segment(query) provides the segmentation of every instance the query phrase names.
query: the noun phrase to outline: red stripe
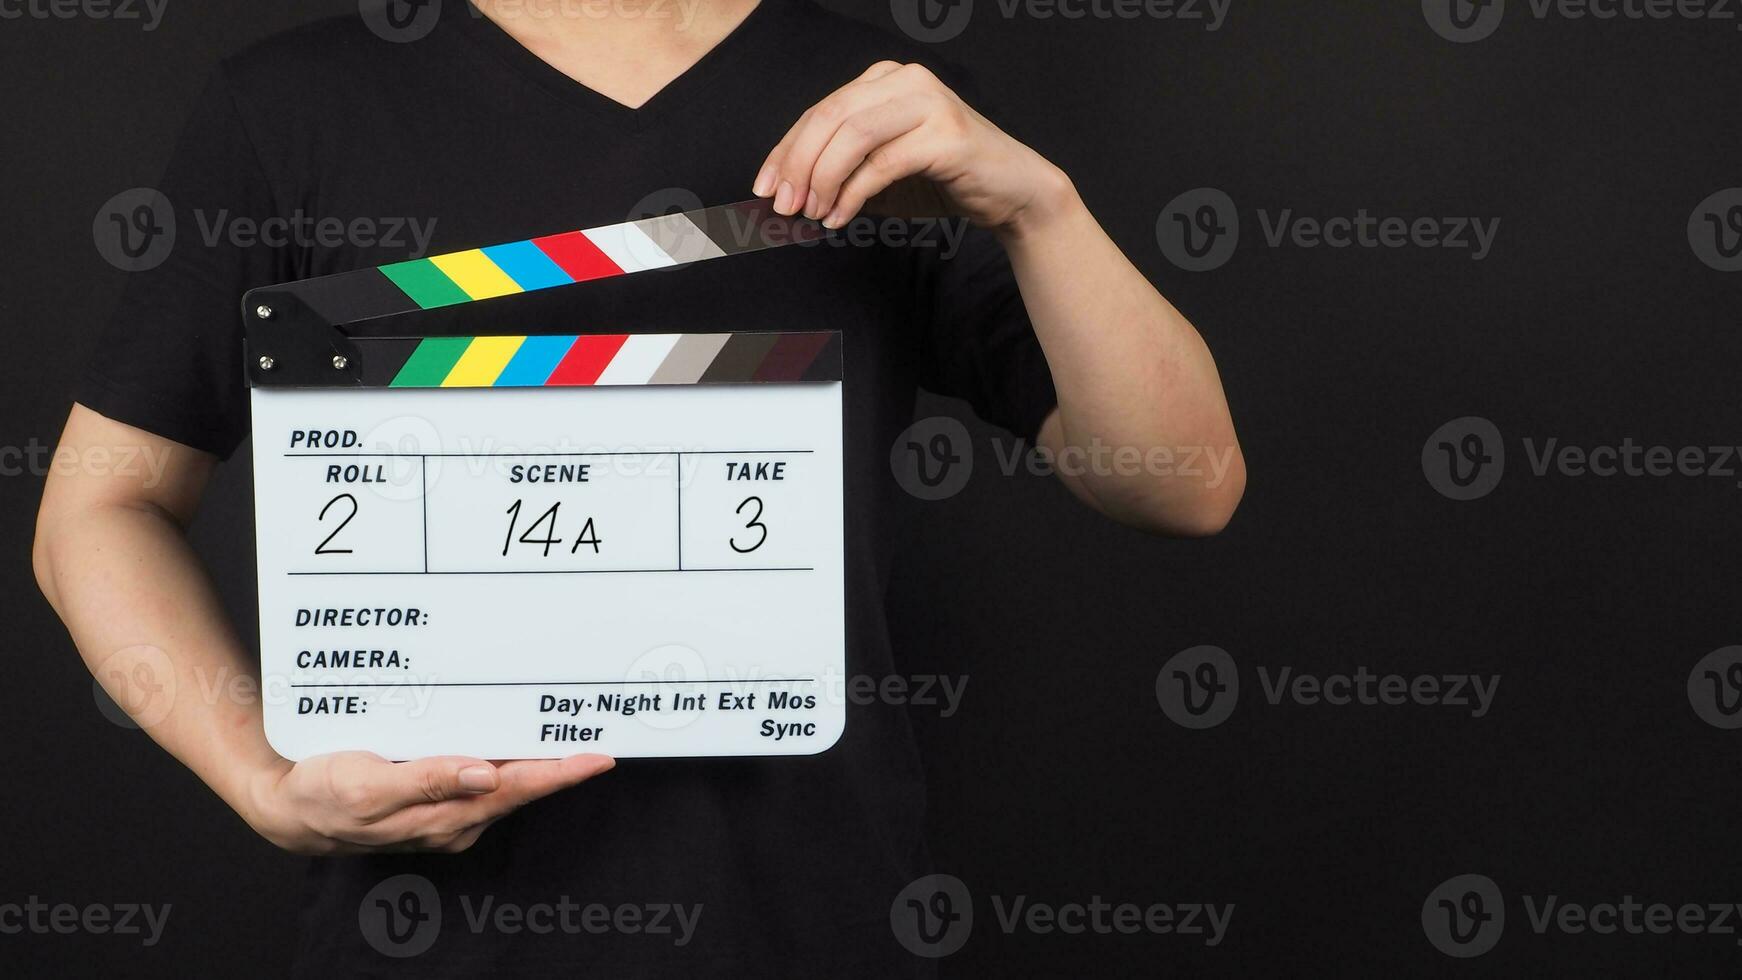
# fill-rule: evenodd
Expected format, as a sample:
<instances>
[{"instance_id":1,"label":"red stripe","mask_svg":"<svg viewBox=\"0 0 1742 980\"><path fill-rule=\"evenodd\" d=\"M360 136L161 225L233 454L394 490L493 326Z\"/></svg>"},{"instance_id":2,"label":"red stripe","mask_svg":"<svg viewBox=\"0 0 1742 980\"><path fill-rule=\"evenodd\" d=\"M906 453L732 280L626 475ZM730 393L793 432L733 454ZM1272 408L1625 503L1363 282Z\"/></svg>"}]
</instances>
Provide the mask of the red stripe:
<instances>
[{"instance_id":1,"label":"red stripe","mask_svg":"<svg viewBox=\"0 0 1742 980\"><path fill-rule=\"evenodd\" d=\"M542 251L575 281L579 282L623 274L623 270L618 266L579 230L531 240L534 245Z\"/></svg>"},{"instance_id":2,"label":"red stripe","mask_svg":"<svg viewBox=\"0 0 1742 980\"><path fill-rule=\"evenodd\" d=\"M589 335L579 337L545 382L545 386L581 386L593 384L626 341L628 335Z\"/></svg>"}]
</instances>

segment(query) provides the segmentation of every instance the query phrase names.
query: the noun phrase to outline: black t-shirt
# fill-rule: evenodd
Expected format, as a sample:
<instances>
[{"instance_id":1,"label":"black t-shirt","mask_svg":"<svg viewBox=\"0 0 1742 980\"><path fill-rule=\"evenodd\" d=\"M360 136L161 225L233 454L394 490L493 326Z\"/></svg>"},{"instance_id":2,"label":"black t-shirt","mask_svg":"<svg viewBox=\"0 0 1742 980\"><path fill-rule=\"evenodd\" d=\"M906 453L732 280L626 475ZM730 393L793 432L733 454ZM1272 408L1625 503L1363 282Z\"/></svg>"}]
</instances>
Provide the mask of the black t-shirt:
<instances>
[{"instance_id":1,"label":"black t-shirt","mask_svg":"<svg viewBox=\"0 0 1742 980\"><path fill-rule=\"evenodd\" d=\"M765 154L805 109L879 59L927 60L890 37L797 0L765 0L735 32L647 104L633 111L579 85L538 59L471 7L451 3L427 37L393 44L356 17L322 22L271 40L223 63L202 95L160 188L176 215L177 241L163 265L134 275L76 399L107 416L227 458L248 433L238 302L254 286L645 217L647 206L718 204L743 199ZM421 974L887 976L929 972L891 933L890 903L925 868L922 774L903 707L849 702L844 738L819 757L625 762L608 775L503 819L463 856L417 855L315 860L297 962L299 975L358 975L401 968ZM1003 252L988 235L973 231L954 248L934 227L927 241L798 245L491 302L489 325L465 319L477 310L423 313L418 332L485 333L839 329L845 333L848 675L895 675L883 605L900 490L890 472L890 445L911 419L917 387L967 398L982 417L1030 437L1056 402L1050 378ZM687 944L670 934L473 930L486 899L498 906L701 906ZM359 928L358 905L375 885L399 873L428 878L442 900L442 930L429 953L397 961L372 948Z\"/></svg>"}]
</instances>

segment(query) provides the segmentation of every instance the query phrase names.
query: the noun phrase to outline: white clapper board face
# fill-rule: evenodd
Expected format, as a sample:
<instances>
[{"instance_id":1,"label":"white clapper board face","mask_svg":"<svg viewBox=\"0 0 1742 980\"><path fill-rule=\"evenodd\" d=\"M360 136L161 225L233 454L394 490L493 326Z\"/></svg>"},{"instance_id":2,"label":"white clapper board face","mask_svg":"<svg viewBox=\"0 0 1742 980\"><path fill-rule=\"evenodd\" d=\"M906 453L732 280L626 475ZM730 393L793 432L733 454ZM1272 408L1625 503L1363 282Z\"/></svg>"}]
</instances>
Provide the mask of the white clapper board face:
<instances>
[{"instance_id":1,"label":"white clapper board face","mask_svg":"<svg viewBox=\"0 0 1742 980\"><path fill-rule=\"evenodd\" d=\"M368 750L397 761L442 753L511 760L599 752L625 758L817 754L843 733L845 665L842 382L838 334L741 334L436 338L408 342L368 354L380 383L336 387L254 386L252 393L261 660L266 735L289 760L342 750Z\"/></svg>"}]
</instances>

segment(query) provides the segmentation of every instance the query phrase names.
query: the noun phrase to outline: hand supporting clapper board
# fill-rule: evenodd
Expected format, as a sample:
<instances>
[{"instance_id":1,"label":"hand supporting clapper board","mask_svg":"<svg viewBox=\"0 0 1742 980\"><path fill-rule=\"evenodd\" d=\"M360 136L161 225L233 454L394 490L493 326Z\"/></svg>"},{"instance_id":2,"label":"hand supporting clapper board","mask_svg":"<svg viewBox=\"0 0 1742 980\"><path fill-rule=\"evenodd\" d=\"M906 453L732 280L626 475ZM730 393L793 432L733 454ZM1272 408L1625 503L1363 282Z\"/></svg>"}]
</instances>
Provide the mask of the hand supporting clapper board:
<instances>
[{"instance_id":1,"label":"hand supporting clapper board","mask_svg":"<svg viewBox=\"0 0 1742 980\"><path fill-rule=\"evenodd\" d=\"M447 753L506 760L598 752L624 757L812 754L829 748L844 730L844 626L842 344L838 332L722 333L418 336L387 332L425 310L819 238L821 227L749 202L438 256L255 290L244 298L247 371L251 392L264 716L270 744L290 760L338 750L369 750L395 760Z\"/></svg>"}]
</instances>

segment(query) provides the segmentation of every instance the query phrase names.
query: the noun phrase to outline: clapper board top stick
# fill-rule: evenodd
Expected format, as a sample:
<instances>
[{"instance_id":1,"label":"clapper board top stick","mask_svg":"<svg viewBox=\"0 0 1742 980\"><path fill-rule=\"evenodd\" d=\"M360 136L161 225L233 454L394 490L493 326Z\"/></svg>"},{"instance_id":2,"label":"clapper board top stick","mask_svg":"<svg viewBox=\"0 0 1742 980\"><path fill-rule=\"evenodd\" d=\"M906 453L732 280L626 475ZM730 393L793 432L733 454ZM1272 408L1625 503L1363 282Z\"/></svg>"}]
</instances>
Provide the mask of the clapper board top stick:
<instances>
[{"instance_id":1,"label":"clapper board top stick","mask_svg":"<svg viewBox=\"0 0 1742 980\"><path fill-rule=\"evenodd\" d=\"M460 251L255 289L244 295L245 367L251 387L378 387L539 386L694 382L709 370L713 381L839 381L840 339L832 333L662 335L671 341L632 338L621 335L450 336L421 338L373 332L390 321L396 326L425 311L818 240L827 234L816 221L777 214L769 201L753 200Z\"/></svg>"}]
</instances>

